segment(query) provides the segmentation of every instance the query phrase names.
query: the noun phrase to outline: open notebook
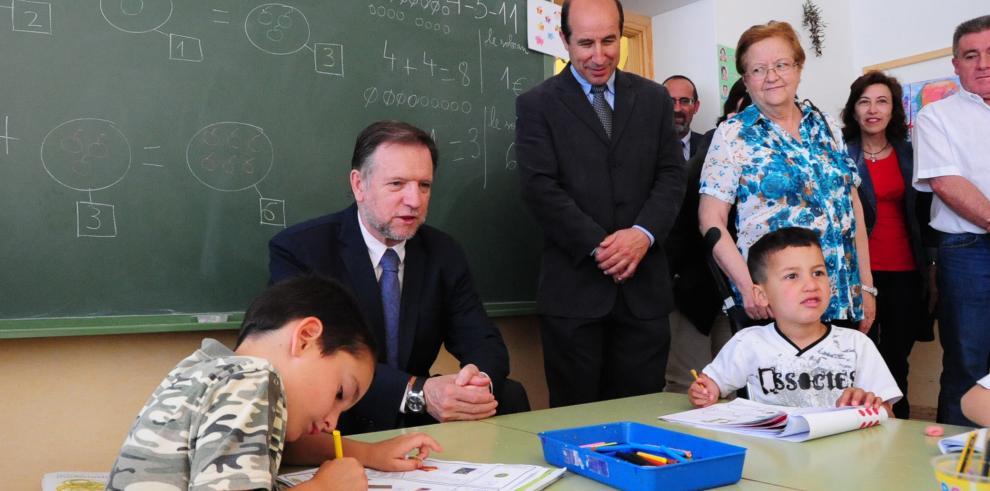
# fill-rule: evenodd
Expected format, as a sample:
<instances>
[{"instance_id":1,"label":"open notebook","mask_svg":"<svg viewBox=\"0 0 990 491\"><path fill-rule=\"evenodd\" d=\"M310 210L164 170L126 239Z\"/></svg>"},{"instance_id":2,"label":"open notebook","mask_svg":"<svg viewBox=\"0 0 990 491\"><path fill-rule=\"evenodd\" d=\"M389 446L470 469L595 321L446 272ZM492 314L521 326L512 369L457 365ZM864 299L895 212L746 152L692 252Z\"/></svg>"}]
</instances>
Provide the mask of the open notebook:
<instances>
[{"instance_id":1,"label":"open notebook","mask_svg":"<svg viewBox=\"0 0 990 491\"><path fill-rule=\"evenodd\" d=\"M799 442L835 434L880 425L889 418L885 410L860 407L799 408L769 405L738 398L733 401L659 417L659 419L704 428L761 437Z\"/></svg>"},{"instance_id":2,"label":"open notebook","mask_svg":"<svg viewBox=\"0 0 990 491\"><path fill-rule=\"evenodd\" d=\"M370 489L386 489L392 491L418 491L426 489L433 491L460 491L469 490L492 491L537 491L559 479L567 471L562 468L552 468L530 465L490 464L424 459L423 464L429 469L406 472L387 472L365 469ZM110 473L86 472L56 472L43 475L42 491L103 491ZM277 479L281 486L290 487L312 479L316 469L279 475Z\"/></svg>"},{"instance_id":3,"label":"open notebook","mask_svg":"<svg viewBox=\"0 0 990 491\"><path fill-rule=\"evenodd\" d=\"M393 491L457 491L470 490L493 491L537 491L557 480L565 473L566 469L528 465L506 464L489 464L440 460L429 458L423 460L424 467L415 471L401 472L385 472L365 469L370 489L387 489ZM315 475L316 468L289 474L280 475L278 479L279 483L286 486L293 486L309 480Z\"/></svg>"},{"instance_id":4,"label":"open notebook","mask_svg":"<svg viewBox=\"0 0 990 491\"><path fill-rule=\"evenodd\" d=\"M971 433L978 432L977 438L975 442L975 450L979 452L983 452L987 449L984 448L987 437L988 428L982 428L984 429L974 430L953 436L940 439L938 445L943 454L948 453L961 452L965 446L967 439Z\"/></svg>"}]
</instances>

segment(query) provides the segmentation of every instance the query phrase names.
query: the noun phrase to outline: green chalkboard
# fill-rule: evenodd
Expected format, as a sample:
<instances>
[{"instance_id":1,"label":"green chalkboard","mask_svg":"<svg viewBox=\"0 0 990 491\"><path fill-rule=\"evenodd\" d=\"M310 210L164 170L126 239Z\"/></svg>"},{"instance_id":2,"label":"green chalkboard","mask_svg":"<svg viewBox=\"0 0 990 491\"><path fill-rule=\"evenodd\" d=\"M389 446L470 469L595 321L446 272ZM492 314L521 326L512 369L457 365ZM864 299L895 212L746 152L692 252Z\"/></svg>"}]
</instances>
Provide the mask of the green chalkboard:
<instances>
[{"instance_id":1,"label":"green chalkboard","mask_svg":"<svg viewBox=\"0 0 990 491\"><path fill-rule=\"evenodd\" d=\"M237 0L9 0L0 13L0 319L150 315L242 311L267 282L267 240L286 226L345 207L351 202L346 176L355 135L370 122L382 119L403 119L432 132L442 155L427 222L452 234L465 246L480 293L489 308L530 306L535 294L540 232L520 203L514 156L514 97L544 79L544 57L525 51L525 0L302 0L283 3Z\"/></svg>"}]
</instances>

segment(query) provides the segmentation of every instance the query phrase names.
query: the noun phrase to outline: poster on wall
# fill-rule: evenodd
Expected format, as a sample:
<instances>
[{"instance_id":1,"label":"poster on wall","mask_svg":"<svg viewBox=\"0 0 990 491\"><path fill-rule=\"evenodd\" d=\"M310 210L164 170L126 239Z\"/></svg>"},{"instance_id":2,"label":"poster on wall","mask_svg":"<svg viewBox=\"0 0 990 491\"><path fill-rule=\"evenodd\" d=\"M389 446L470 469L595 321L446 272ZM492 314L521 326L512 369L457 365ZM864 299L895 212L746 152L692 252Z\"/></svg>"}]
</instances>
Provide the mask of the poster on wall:
<instances>
[{"instance_id":1,"label":"poster on wall","mask_svg":"<svg viewBox=\"0 0 990 491\"><path fill-rule=\"evenodd\" d=\"M717 45L718 67L718 78L720 101L720 107L723 106L728 97L729 91L732 86L740 77L735 66L735 49L731 47L722 45Z\"/></svg>"},{"instance_id":2,"label":"poster on wall","mask_svg":"<svg viewBox=\"0 0 990 491\"><path fill-rule=\"evenodd\" d=\"M908 128L913 128L918 113L925 105L948 97L958 92L960 87L960 79L956 76L952 76L902 84L902 101L908 121Z\"/></svg>"},{"instance_id":3,"label":"poster on wall","mask_svg":"<svg viewBox=\"0 0 990 491\"><path fill-rule=\"evenodd\" d=\"M570 57L564 45L561 28L561 7L550 1L542 0L527 0L527 23L528 49L550 55L567 61Z\"/></svg>"}]
</instances>

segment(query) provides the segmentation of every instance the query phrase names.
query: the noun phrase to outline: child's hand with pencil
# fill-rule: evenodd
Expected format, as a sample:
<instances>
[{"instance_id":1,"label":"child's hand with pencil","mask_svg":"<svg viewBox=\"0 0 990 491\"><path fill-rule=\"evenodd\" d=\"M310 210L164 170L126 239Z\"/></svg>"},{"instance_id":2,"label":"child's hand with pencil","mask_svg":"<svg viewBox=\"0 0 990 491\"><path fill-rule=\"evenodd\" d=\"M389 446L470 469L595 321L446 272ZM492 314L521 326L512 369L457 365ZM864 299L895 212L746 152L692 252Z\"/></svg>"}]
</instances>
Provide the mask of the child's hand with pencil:
<instances>
[{"instance_id":1,"label":"child's hand with pencil","mask_svg":"<svg viewBox=\"0 0 990 491\"><path fill-rule=\"evenodd\" d=\"M312 479L292 488L294 490L314 489L327 490L331 489L345 491L363 491L368 489L368 483L364 468L358 460L352 457L346 457L325 461L321 464Z\"/></svg>"},{"instance_id":2,"label":"child's hand with pencil","mask_svg":"<svg viewBox=\"0 0 990 491\"><path fill-rule=\"evenodd\" d=\"M699 376L693 368L691 372L695 379L694 383L689 388L688 395L692 404L697 407L706 407L714 403L718 400L720 394L720 390L716 382L703 373Z\"/></svg>"}]
</instances>

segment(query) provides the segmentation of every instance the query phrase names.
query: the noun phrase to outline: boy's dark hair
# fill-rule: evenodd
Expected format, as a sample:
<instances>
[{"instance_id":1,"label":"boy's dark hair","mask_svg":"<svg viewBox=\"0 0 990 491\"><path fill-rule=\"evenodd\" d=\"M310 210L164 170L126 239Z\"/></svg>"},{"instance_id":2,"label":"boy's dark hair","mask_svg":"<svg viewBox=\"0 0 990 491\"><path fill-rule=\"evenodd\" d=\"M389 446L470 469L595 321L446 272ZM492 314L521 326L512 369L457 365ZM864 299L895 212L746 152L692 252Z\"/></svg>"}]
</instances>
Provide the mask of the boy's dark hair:
<instances>
[{"instance_id":1,"label":"boy's dark hair","mask_svg":"<svg viewBox=\"0 0 990 491\"><path fill-rule=\"evenodd\" d=\"M769 257L773 254L789 247L807 247L812 246L821 249L818 233L809 229L798 227L785 227L769 233L757 240L749 250L747 265L754 284L760 284L766 281L766 269Z\"/></svg>"},{"instance_id":2,"label":"boy's dark hair","mask_svg":"<svg viewBox=\"0 0 990 491\"><path fill-rule=\"evenodd\" d=\"M328 356L339 350L356 355L367 349L375 358L376 349L374 339L353 295L337 281L314 275L305 275L284 280L269 287L252 301L246 312L236 343L235 350L247 338L277 330L289 322L311 316L319 319L323 325L321 353Z\"/></svg>"}]
</instances>

